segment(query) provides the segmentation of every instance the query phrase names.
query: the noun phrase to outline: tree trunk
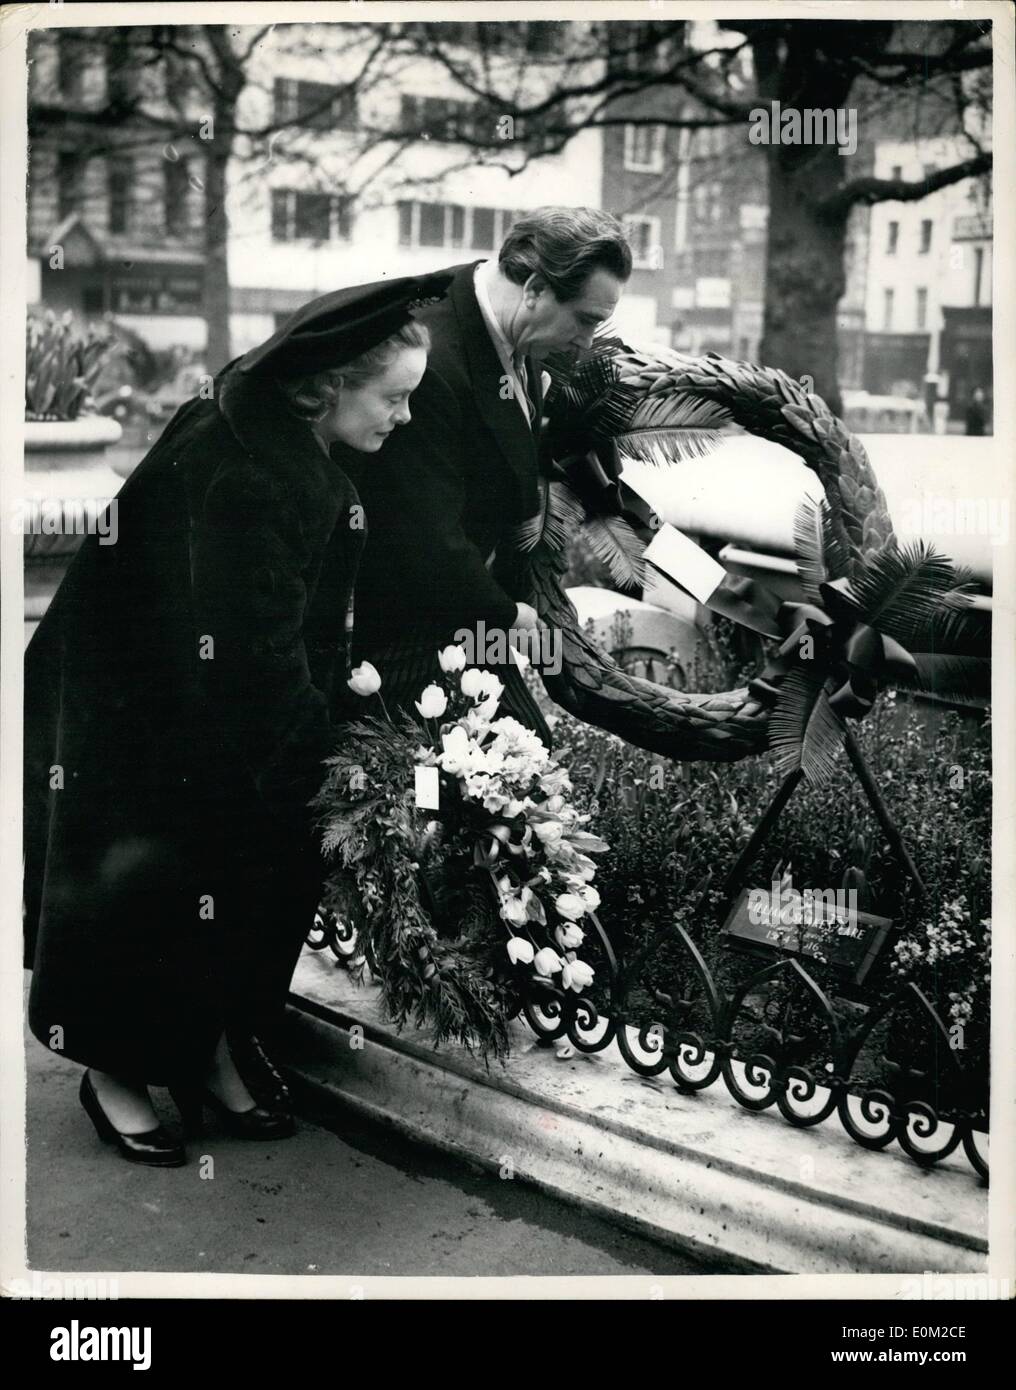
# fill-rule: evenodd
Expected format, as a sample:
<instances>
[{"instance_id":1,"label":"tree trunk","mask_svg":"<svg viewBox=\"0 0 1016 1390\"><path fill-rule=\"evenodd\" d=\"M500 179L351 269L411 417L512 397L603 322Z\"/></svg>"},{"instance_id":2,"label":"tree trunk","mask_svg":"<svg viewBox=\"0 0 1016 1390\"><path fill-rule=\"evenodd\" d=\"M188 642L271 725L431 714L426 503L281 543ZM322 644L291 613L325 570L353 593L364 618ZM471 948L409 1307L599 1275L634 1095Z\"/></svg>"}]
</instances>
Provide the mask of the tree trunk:
<instances>
[{"instance_id":1,"label":"tree trunk","mask_svg":"<svg viewBox=\"0 0 1016 1390\"><path fill-rule=\"evenodd\" d=\"M760 355L764 366L779 368L796 378L810 377L810 386L838 416L842 412L838 380L837 306L845 288L846 215L823 217L817 211L822 200L842 187L851 158L839 154L836 143L788 144L774 137L768 147L769 217L764 318ZM786 134L781 116L788 111L847 111L855 74L849 62L833 63L828 56L843 50L875 58L889 45L895 23L819 21L798 25L752 20L750 32L760 105L772 110L778 137ZM772 102L779 102L779 122Z\"/></svg>"},{"instance_id":2,"label":"tree trunk","mask_svg":"<svg viewBox=\"0 0 1016 1390\"><path fill-rule=\"evenodd\" d=\"M816 211L819 198L839 186L838 152L832 147L810 147L808 161L786 160L787 149L771 146L769 154L769 216L764 323L760 352L762 364L783 370L796 379L811 378L809 388L824 399L834 414L842 414L838 376L837 307L846 287L845 266L846 218L821 218Z\"/></svg>"},{"instance_id":3,"label":"tree trunk","mask_svg":"<svg viewBox=\"0 0 1016 1390\"><path fill-rule=\"evenodd\" d=\"M227 254L228 218L225 204L227 183L226 178L231 142L222 137L210 141L205 167L206 230L205 238L204 311L207 324L206 370L214 374L231 360L230 305L230 289Z\"/></svg>"}]
</instances>

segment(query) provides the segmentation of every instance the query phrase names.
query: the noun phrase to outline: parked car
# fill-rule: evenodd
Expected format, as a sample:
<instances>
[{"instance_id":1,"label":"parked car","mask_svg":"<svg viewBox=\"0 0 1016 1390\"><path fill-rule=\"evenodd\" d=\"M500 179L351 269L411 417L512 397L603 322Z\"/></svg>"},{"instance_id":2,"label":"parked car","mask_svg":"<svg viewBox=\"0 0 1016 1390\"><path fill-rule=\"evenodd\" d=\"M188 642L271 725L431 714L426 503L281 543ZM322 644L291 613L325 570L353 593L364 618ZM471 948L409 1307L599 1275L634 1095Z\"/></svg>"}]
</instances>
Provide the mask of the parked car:
<instances>
[{"instance_id":1,"label":"parked car","mask_svg":"<svg viewBox=\"0 0 1016 1390\"><path fill-rule=\"evenodd\" d=\"M699 618L708 616L691 598L673 586L666 586L670 593L664 596L662 585L650 586L646 591L655 601L649 601L591 585L581 585L568 588L567 595L575 606L581 623L599 645L609 652L627 672L676 689L686 689L690 665L703 639Z\"/></svg>"},{"instance_id":2,"label":"parked car","mask_svg":"<svg viewBox=\"0 0 1016 1390\"><path fill-rule=\"evenodd\" d=\"M199 394L203 383L209 378L206 368L203 363L188 363L179 367L171 379L165 382L147 397L146 407L149 417L156 421L166 421L186 402Z\"/></svg>"}]
</instances>

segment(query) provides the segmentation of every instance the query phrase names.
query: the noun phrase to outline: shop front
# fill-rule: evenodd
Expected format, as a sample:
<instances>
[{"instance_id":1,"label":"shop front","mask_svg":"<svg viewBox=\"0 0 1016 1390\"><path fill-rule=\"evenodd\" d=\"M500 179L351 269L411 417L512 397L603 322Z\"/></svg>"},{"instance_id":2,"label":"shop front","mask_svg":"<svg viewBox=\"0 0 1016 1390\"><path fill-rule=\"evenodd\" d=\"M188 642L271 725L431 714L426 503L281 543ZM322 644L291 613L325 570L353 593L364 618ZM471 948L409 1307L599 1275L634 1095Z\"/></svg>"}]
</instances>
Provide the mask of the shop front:
<instances>
[{"instance_id":1,"label":"shop front","mask_svg":"<svg viewBox=\"0 0 1016 1390\"><path fill-rule=\"evenodd\" d=\"M963 418L974 389L980 387L984 392L990 417L993 391L992 311L990 306L943 308L944 324L941 340L940 354L942 369L948 373L948 394L950 418Z\"/></svg>"}]
</instances>

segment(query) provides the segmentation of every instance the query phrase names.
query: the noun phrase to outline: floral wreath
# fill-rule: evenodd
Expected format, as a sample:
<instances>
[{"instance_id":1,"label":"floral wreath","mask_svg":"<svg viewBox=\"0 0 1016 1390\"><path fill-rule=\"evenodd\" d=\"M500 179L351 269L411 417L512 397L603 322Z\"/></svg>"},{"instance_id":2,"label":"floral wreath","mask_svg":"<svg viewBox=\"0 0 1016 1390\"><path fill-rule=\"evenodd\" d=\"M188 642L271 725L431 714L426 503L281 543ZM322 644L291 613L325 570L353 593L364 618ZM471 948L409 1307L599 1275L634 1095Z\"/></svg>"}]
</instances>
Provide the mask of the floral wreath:
<instances>
[{"instance_id":1,"label":"floral wreath","mask_svg":"<svg viewBox=\"0 0 1016 1390\"><path fill-rule=\"evenodd\" d=\"M591 818L570 804L571 781L538 736L517 720L497 713L504 685L493 672L467 667L464 647L452 644L438 654L442 682L428 685L415 703L420 719L390 717L381 695L382 675L367 661L354 670L348 685L366 699L377 697L382 712L351 724L347 744L327 761L327 777L315 801L325 856L331 861L322 907L356 924L359 959L351 967L359 978L367 968L381 988L384 1005L395 1024L430 1025L434 1042L453 1041L503 1059L509 1052L508 1025L532 994L581 996L594 979L594 969L579 955L599 903L593 856L609 846L585 827Z\"/></svg>"}]
</instances>

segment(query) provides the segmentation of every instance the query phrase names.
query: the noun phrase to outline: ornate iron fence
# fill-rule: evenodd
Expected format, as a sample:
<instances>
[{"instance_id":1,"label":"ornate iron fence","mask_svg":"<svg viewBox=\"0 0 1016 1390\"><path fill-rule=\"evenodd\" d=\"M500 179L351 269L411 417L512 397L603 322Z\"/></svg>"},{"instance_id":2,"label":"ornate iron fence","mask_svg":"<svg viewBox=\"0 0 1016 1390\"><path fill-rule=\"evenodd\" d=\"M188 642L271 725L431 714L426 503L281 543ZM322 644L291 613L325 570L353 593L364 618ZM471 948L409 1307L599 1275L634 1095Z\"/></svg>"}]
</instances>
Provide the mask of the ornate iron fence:
<instances>
[{"instance_id":1,"label":"ornate iron fence","mask_svg":"<svg viewBox=\"0 0 1016 1390\"><path fill-rule=\"evenodd\" d=\"M645 956L621 963L597 915L589 914L584 921L592 927L600 963L597 974L608 981L601 1002L544 983L530 988L521 1014L544 1046L565 1038L580 1053L598 1053L615 1044L628 1067L645 1078L669 1076L681 1093L692 1094L722 1081L737 1104L761 1112L775 1106L787 1122L804 1129L836 1117L853 1140L867 1149L881 1150L895 1143L917 1164L930 1168L961 1148L978 1176L987 1181L987 1088L983 1079L961 1064L942 1018L926 995L913 983L898 989L852 1020L843 1000L838 1008L813 974L794 956L760 968L729 990L722 989L695 943L680 925L673 927L683 964L675 994L649 988L657 1015L654 1021L634 1020L630 1002ZM307 943L314 950L328 949L341 964L357 955L357 931L351 923L321 909ZM884 1084L873 1084L858 1062L877 1037L894 1035L905 1044L899 1056L881 1056ZM738 1033L748 1017L767 1040L766 1050L739 1045ZM775 988L780 995L777 1013L763 1007L761 1018L749 1007Z\"/></svg>"}]
</instances>

